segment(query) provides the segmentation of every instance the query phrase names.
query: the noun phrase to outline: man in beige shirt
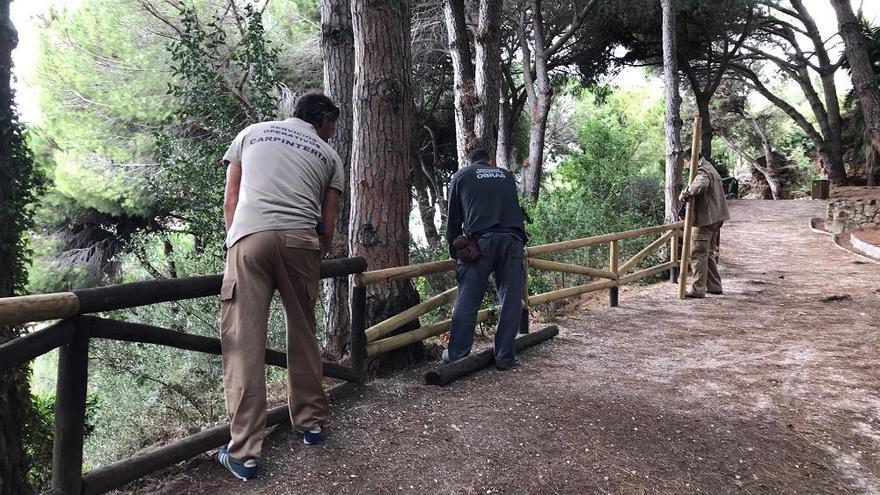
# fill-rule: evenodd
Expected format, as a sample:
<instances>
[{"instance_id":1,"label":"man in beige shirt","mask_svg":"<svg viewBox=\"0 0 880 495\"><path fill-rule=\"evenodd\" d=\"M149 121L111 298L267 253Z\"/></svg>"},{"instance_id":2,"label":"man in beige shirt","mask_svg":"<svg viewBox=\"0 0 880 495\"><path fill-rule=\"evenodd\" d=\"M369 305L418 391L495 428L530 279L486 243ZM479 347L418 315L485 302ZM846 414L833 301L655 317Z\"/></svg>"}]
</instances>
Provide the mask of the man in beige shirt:
<instances>
[{"instance_id":1,"label":"man in beige shirt","mask_svg":"<svg viewBox=\"0 0 880 495\"><path fill-rule=\"evenodd\" d=\"M327 142L332 134L340 111L329 98L320 94L308 94L299 99L292 119L257 123L246 128L234 139L223 159L227 169L224 211L228 253L221 293L221 335L226 403L230 420L231 442L217 452L216 460L241 480L257 476L266 417L265 358L269 307L274 291L279 290L287 318L287 367L290 418L294 428L302 433L304 444L320 443L324 437L324 426L329 417L329 407L322 383L322 360L315 336L315 303L318 295L320 259L330 246L338 202L344 183L343 166L339 157Z\"/></svg>"},{"instance_id":2,"label":"man in beige shirt","mask_svg":"<svg viewBox=\"0 0 880 495\"><path fill-rule=\"evenodd\" d=\"M704 298L706 293L717 295L723 294L721 277L718 271L718 264L720 237L720 230L724 222L730 218L720 175L712 164L701 156L697 172L690 185L683 190L679 198L683 202L694 201L692 246L690 267L693 277L691 288L685 295L690 298ZM690 161L692 153L688 150L683 153L684 161Z\"/></svg>"}]
</instances>

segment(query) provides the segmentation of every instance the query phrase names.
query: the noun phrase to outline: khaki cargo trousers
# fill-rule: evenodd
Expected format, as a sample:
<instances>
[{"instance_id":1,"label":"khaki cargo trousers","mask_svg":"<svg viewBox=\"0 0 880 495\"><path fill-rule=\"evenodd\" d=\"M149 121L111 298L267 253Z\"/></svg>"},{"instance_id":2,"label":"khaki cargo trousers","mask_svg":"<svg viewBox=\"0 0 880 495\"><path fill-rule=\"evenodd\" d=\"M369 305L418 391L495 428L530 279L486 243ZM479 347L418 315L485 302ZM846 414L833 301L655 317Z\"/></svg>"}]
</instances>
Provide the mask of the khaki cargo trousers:
<instances>
[{"instance_id":1,"label":"khaki cargo trousers","mask_svg":"<svg viewBox=\"0 0 880 495\"><path fill-rule=\"evenodd\" d=\"M274 290L279 290L286 315L287 325L287 369L290 417L295 429L302 430L325 424L329 416L329 406L322 384L322 360L315 336L315 304L319 289L320 243L314 229L266 231L251 234L235 243L228 251L226 267L221 292L221 335L225 396L230 422L231 441L228 445L229 455L237 460L256 459L260 457L266 418L267 399L266 394L265 361L269 309Z\"/></svg>"},{"instance_id":2,"label":"khaki cargo trousers","mask_svg":"<svg viewBox=\"0 0 880 495\"><path fill-rule=\"evenodd\" d=\"M722 283L718 268L718 262L720 247L720 231L723 221L700 227L693 227L692 247L690 267L693 277L691 292L703 296L707 291L722 292Z\"/></svg>"}]
</instances>

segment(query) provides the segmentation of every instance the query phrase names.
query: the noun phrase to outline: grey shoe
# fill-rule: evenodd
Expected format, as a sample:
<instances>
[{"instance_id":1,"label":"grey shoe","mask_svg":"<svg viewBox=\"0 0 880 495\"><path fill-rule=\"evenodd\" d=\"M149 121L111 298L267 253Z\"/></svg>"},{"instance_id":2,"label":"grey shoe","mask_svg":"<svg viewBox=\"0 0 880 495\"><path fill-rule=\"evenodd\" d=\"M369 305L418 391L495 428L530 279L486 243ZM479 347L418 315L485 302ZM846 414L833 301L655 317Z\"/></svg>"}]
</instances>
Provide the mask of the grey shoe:
<instances>
[{"instance_id":1,"label":"grey shoe","mask_svg":"<svg viewBox=\"0 0 880 495\"><path fill-rule=\"evenodd\" d=\"M453 362L458 361L465 358L469 353L459 358L455 359L450 359L449 355L449 351L448 348L443 350L442 356L442 360L444 364L449 364Z\"/></svg>"},{"instance_id":2,"label":"grey shoe","mask_svg":"<svg viewBox=\"0 0 880 495\"><path fill-rule=\"evenodd\" d=\"M443 363L447 364L451 362L449 358L449 353L448 348L446 349L444 349L442 353L442 359Z\"/></svg>"}]
</instances>

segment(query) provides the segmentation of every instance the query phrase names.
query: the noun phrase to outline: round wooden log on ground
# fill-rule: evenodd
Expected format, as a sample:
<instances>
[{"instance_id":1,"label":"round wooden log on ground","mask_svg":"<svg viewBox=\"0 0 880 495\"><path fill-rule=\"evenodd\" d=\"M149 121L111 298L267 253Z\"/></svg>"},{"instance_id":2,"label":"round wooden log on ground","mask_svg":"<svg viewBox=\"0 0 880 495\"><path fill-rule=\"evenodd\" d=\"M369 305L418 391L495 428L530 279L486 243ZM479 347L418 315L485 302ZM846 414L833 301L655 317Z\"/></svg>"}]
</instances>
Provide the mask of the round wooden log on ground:
<instances>
[{"instance_id":1,"label":"round wooden log on ground","mask_svg":"<svg viewBox=\"0 0 880 495\"><path fill-rule=\"evenodd\" d=\"M425 374L425 380L427 384L442 386L469 374L484 368L492 364L494 360L494 350L490 348L473 354L455 362L443 365ZM557 325L551 325L541 330L520 337L515 340L515 348L518 352L550 339L558 335L559 331Z\"/></svg>"}]
</instances>

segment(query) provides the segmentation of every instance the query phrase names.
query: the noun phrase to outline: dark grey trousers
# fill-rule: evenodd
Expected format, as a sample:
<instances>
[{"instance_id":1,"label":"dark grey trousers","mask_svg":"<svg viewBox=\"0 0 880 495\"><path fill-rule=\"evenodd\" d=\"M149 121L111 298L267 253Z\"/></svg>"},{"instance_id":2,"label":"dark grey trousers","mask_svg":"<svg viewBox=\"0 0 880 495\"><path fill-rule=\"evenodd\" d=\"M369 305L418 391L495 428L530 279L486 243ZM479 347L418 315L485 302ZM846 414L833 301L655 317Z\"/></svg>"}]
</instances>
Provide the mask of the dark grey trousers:
<instances>
[{"instance_id":1,"label":"dark grey trousers","mask_svg":"<svg viewBox=\"0 0 880 495\"><path fill-rule=\"evenodd\" d=\"M501 306L495 338L495 365L504 368L514 364L514 353L513 344L520 325L522 314L522 299L525 284L524 243L517 235L508 233L483 233L478 240L480 256L477 261L470 263L458 262L456 269L459 291L453 312L448 350L450 360L459 359L469 354L473 344L477 313L487 288L489 274L494 274L496 290Z\"/></svg>"}]
</instances>

